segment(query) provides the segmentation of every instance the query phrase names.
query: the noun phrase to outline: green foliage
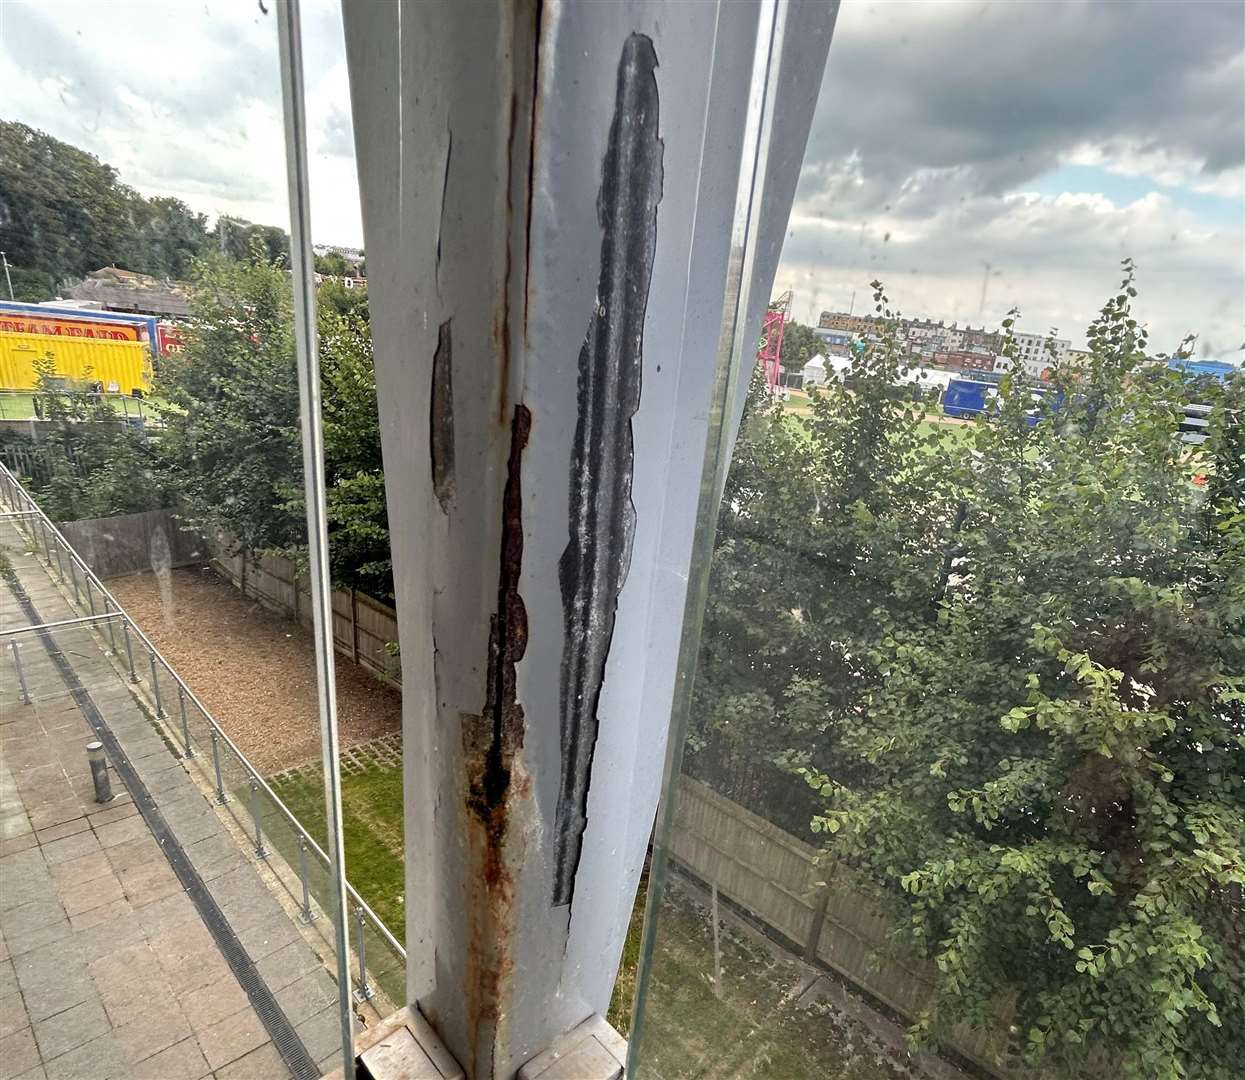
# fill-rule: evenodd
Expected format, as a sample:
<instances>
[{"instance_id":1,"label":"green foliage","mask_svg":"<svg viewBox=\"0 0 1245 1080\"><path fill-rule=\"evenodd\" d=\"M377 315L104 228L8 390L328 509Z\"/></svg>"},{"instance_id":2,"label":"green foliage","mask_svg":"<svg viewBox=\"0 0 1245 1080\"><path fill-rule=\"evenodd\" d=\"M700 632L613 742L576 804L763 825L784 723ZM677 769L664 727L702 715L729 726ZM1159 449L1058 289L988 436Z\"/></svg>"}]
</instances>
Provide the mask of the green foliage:
<instances>
[{"instance_id":1,"label":"green foliage","mask_svg":"<svg viewBox=\"0 0 1245 1080\"><path fill-rule=\"evenodd\" d=\"M41 271L24 269L10 265L8 272L13 291L12 300L35 303L56 298L56 286L54 276ZM0 293L0 298L8 300L7 282L0 286L4 291Z\"/></svg>"},{"instance_id":2,"label":"green foliage","mask_svg":"<svg viewBox=\"0 0 1245 1080\"><path fill-rule=\"evenodd\" d=\"M393 598L388 525L371 337L365 306L362 311L340 315L326 307L321 309L319 322L325 453L328 487L326 499L330 528L330 556L334 579L381 599Z\"/></svg>"},{"instance_id":3,"label":"green foliage","mask_svg":"<svg viewBox=\"0 0 1245 1080\"><path fill-rule=\"evenodd\" d=\"M856 361L849 385L816 393L805 438L763 398L753 398L722 509L694 708L691 768L734 793L750 795L782 825L815 799L811 827L824 837L828 856L854 865L895 913L904 938L934 961L938 992L912 1037L937 1041L957 1022L1012 1026L1015 1054L1058 1075L1116 1075L1146 1077L1234 1077L1245 1050L1245 593L1245 379L1214 389L1211 438L1196 452L1178 440L1180 377L1145 364L1147 337L1133 314L1133 268L1127 263L1123 284L1089 331L1092 358L1083 372L1056 371L1064 399L1030 426L1030 391L1007 380L996 419L955 440L919 423L918 410L889 391L904 362L887 300L875 284L882 334ZM779 768L809 781L803 796L785 785Z\"/></svg>"},{"instance_id":4,"label":"green foliage","mask_svg":"<svg viewBox=\"0 0 1245 1080\"><path fill-rule=\"evenodd\" d=\"M37 375L35 405L38 415L55 423L39 445L42 467L31 492L45 511L58 522L147 511L171 505L171 498L160 471L156 452L143 431L133 429L116 420L108 405L100 399L64 389L50 355L33 361Z\"/></svg>"},{"instance_id":5,"label":"green foliage","mask_svg":"<svg viewBox=\"0 0 1245 1080\"><path fill-rule=\"evenodd\" d=\"M164 277L183 277L192 259L203 253L207 242L206 219L173 198L147 199L119 181L116 170L87 153L18 122L0 121L0 247L22 274L14 278L15 294L20 278L27 299L46 299L57 284L109 265Z\"/></svg>"},{"instance_id":6,"label":"green foliage","mask_svg":"<svg viewBox=\"0 0 1245 1080\"><path fill-rule=\"evenodd\" d=\"M305 545L305 529L302 501L302 468L298 424L298 391L293 338L292 294L288 277L281 267L258 257L248 264L215 258L200 265L193 297L193 319L187 330L185 350L164 360L155 389L169 404L162 447L171 484L179 491L182 511L189 525L210 536L227 531L247 554L288 553Z\"/></svg>"},{"instance_id":7,"label":"green foliage","mask_svg":"<svg viewBox=\"0 0 1245 1080\"><path fill-rule=\"evenodd\" d=\"M325 280L317 289L317 307L342 316L357 316L365 320L368 319L368 294L366 288L347 288L337 281Z\"/></svg>"},{"instance_id":8,"label":"green foliage","mask_svg":"<svg viewBox=\"0 0 1245 1080\"><path fill-rule=\"evenodd\" d=\"M785 323L779 363L786 372L799 372L807 362L822 351L821 341L810 327L793 321Z\"/></svg>"},{"instance_id":9,"label":"green foliage","mask_svg":"<svg viewBox=\"0 0 1245 1080\"><path fill-rule=\"evenodd\" d=\"M212 249L223 256L245 262L250 261L257 254L264 261L272 264L289 257L289 237L283 229L273 226L258 225L241 218L220 215L212 233Z\"/></svg>"},{"instance_id":10,"label":"green foliage","mask_svg":"<svg viewBox=\"0 0 1245 1080\"><path fill-rule=\"evenodd\" d=\"M188 524L209 534L228 533L247 554L281 553L299 559L305 554L306 535L291 289L287 273L258 241L247 264L219 258L201 264L194 289L194 313L184 352L165 361L156 388L169 404L162 452ZM384 598L392 596L387 523L369 327L364 317L324 308L319 319L331 568L336 582Z\"/></svg>"}]
</instances>

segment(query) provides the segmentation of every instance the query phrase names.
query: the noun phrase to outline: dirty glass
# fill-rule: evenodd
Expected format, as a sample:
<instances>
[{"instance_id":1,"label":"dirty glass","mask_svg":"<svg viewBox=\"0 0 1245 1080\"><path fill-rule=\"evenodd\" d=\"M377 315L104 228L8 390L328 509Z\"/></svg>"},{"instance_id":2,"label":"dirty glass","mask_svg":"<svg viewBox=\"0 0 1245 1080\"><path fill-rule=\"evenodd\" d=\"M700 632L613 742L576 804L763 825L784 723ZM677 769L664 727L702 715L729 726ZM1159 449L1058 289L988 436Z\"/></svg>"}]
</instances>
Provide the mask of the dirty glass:
<instances>
[{"instance_id":1,"label":"dirty glass","mask_svg":"<svg viewBox=\"0 0 1245 1080\"><path fill-rule=\"evenodd\" d=\"M350 995L360 1022L374 1023L403 999L400 733L397 646L359 211L339 6L325 1L304 6L308 132L325 440L336 680L346 789L351 985L337 986L312 624L278 37L274 4L168 6L164 4L3 4L0 23L0 252L0 763L2 932L28 1009L14 1041L37 1051L50 1074L99 1075L104 1067L162 1075L327 1073L340 1066L339 995ZM70 1005L90 1010L85 1038L53 1038L39 1025ZM100 742L98 773L113 797L99 802L87 743Z\"/></svg>"},{"instance_id":2,"label":"dirty glass","mask_svg":"<svg viewBox=\"0 0 1245 1080\"><path fill-rule=\"evenodd\" d=\"M665 801L652 847L644 938L633 925L640 985L630 1026L632 1075L642 1078L1008 1076L1235 1077L1245 1045L1245 711L1240 694L1245 673L1245 485L1241 78L1245 16L1238 5L844 4L839 15L793 211L722 496L699 536L708 600L692 616L682 663L691 698L675 718Z\"/></svg>"}]
</instances>

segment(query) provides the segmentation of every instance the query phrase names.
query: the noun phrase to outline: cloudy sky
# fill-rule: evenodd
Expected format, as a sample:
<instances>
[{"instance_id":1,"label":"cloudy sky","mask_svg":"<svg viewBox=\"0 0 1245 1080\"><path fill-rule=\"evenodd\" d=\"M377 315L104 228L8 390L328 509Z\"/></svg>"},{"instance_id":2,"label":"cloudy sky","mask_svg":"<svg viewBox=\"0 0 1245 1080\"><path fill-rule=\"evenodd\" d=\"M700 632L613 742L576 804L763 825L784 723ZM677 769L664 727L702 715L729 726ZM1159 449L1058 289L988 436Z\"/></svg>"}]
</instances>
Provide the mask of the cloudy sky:
<instances>
[{"instance_id":1,"label":"cloudy sky","mask_svg":"<svg viewBox=\"0 0 1245 1080\"><path fill-rule=\"evenodd\" d=\"M835 34L776 290L793 288L797 318L814 319L821 308L867 307L869 279L880 275L904 313L975 323L998 321L1012 304L1022 308L1022 329L1059 332L1082 344L1085 325L1116 284L1119 260L1130 255L1140 264L1140 314L1150 324L1156 349L1171 349L1187 330L1201 333L1199 352L1238 360L1245 333L1245 6L1240 3L982 0L949 3L845 0ZM0 116L24 121L99 155L141 192L175 194L197 209L287 226L275 24L255 0L159 3L0 0ZM313 226L317 243L362 243L339 9L336 0L304 0L312 163Z\"/></svg>"}]
</instances>

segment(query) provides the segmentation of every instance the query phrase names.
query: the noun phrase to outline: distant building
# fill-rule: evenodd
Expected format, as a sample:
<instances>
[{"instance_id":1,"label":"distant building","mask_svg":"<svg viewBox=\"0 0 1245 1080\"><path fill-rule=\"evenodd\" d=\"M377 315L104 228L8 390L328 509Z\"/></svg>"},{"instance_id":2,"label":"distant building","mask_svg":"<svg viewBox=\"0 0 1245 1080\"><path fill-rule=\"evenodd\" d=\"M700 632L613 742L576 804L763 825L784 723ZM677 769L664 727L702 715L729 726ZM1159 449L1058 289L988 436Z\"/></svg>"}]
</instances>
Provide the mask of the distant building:
<instances>
[{"instance_id":1,"label":"distant building","mask_svg":"<svg viewBox=\"0 0 1245 1080\"><path fill-rule=\"evenodd\" d=\"M862 334L871 329L874 320L868 316L855 316L850 314L822 311L819 320L818 328L843 331L853 334Z\"/></svg>"},{"instance_id":2,"label":"distant building","mask_svg":"<svg viewBox=\"0 0 1245 1080\"><path fill-rule=\"evenodd\" d=\"M962 349L950 351L941 351L934 354L933 362L947 369L957 371L973 370L978 371L991 372L995 370L996 355L989 351L966 350Z\"/></svg>"},{"instance_id":3,"label":"distant building","mask_svg":"<svg viewBox=\"0 0 1245 1080\"><path fill-rule=\"evenodd\" d=\"M1015 333L1014 338L1017 349L1017 357L1025 373L1034 378L1043 378L1046 372L1057 363L1063 363L1071 349L1071 342L1066 339L1050 338L1046 335Z\"/></svg>"},{"instance_id":4,"label":"distant building","mask_svg":"<svg viewBox=\"0 0 1245 1080\"><path fill-rule=\"evenodd\" d=\"M67 297L80 305L105 311L182 318L191 316L188 288L182 283L161 280L154 277L112 267L106 267L86 275L83 281L68 290Z\"/></svg>"},{"instance_id":5,"label":"distant building","mask_svg":"<svg viewBox=\"0 0 1245 1080\"><path fill-rule=\"evenodd\" d=\"M849 356L851 351L852 335L849 331L824 328L814 328L814 333L822 343L828 355Z\"/></svg>"}]
</instances>

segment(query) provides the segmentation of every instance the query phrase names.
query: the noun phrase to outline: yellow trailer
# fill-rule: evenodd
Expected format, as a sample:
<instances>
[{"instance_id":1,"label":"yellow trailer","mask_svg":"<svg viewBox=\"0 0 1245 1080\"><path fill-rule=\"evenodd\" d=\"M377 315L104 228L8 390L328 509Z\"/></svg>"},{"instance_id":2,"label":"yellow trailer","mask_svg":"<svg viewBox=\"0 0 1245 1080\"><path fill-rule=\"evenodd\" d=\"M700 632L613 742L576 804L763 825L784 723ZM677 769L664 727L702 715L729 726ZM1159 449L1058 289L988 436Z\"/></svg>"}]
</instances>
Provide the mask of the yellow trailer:
<instances>
[{"instance_id":1,"label":"yellow trailer","mask_svg":"<svg viewBox=\"0 0 1245 1080\"><path fill-rule=\"evenodd\" d=\"M37 333L0 332L0 389L28 391L37 388L35 361L47 357L53 360L56 375L65 380L67 388L84 388L89 383L101 383L104 392L132 395L136 390L144 394L149 393L152 372L150 347L146 342L63 337Z\"/></svg>"}]
</instances>

